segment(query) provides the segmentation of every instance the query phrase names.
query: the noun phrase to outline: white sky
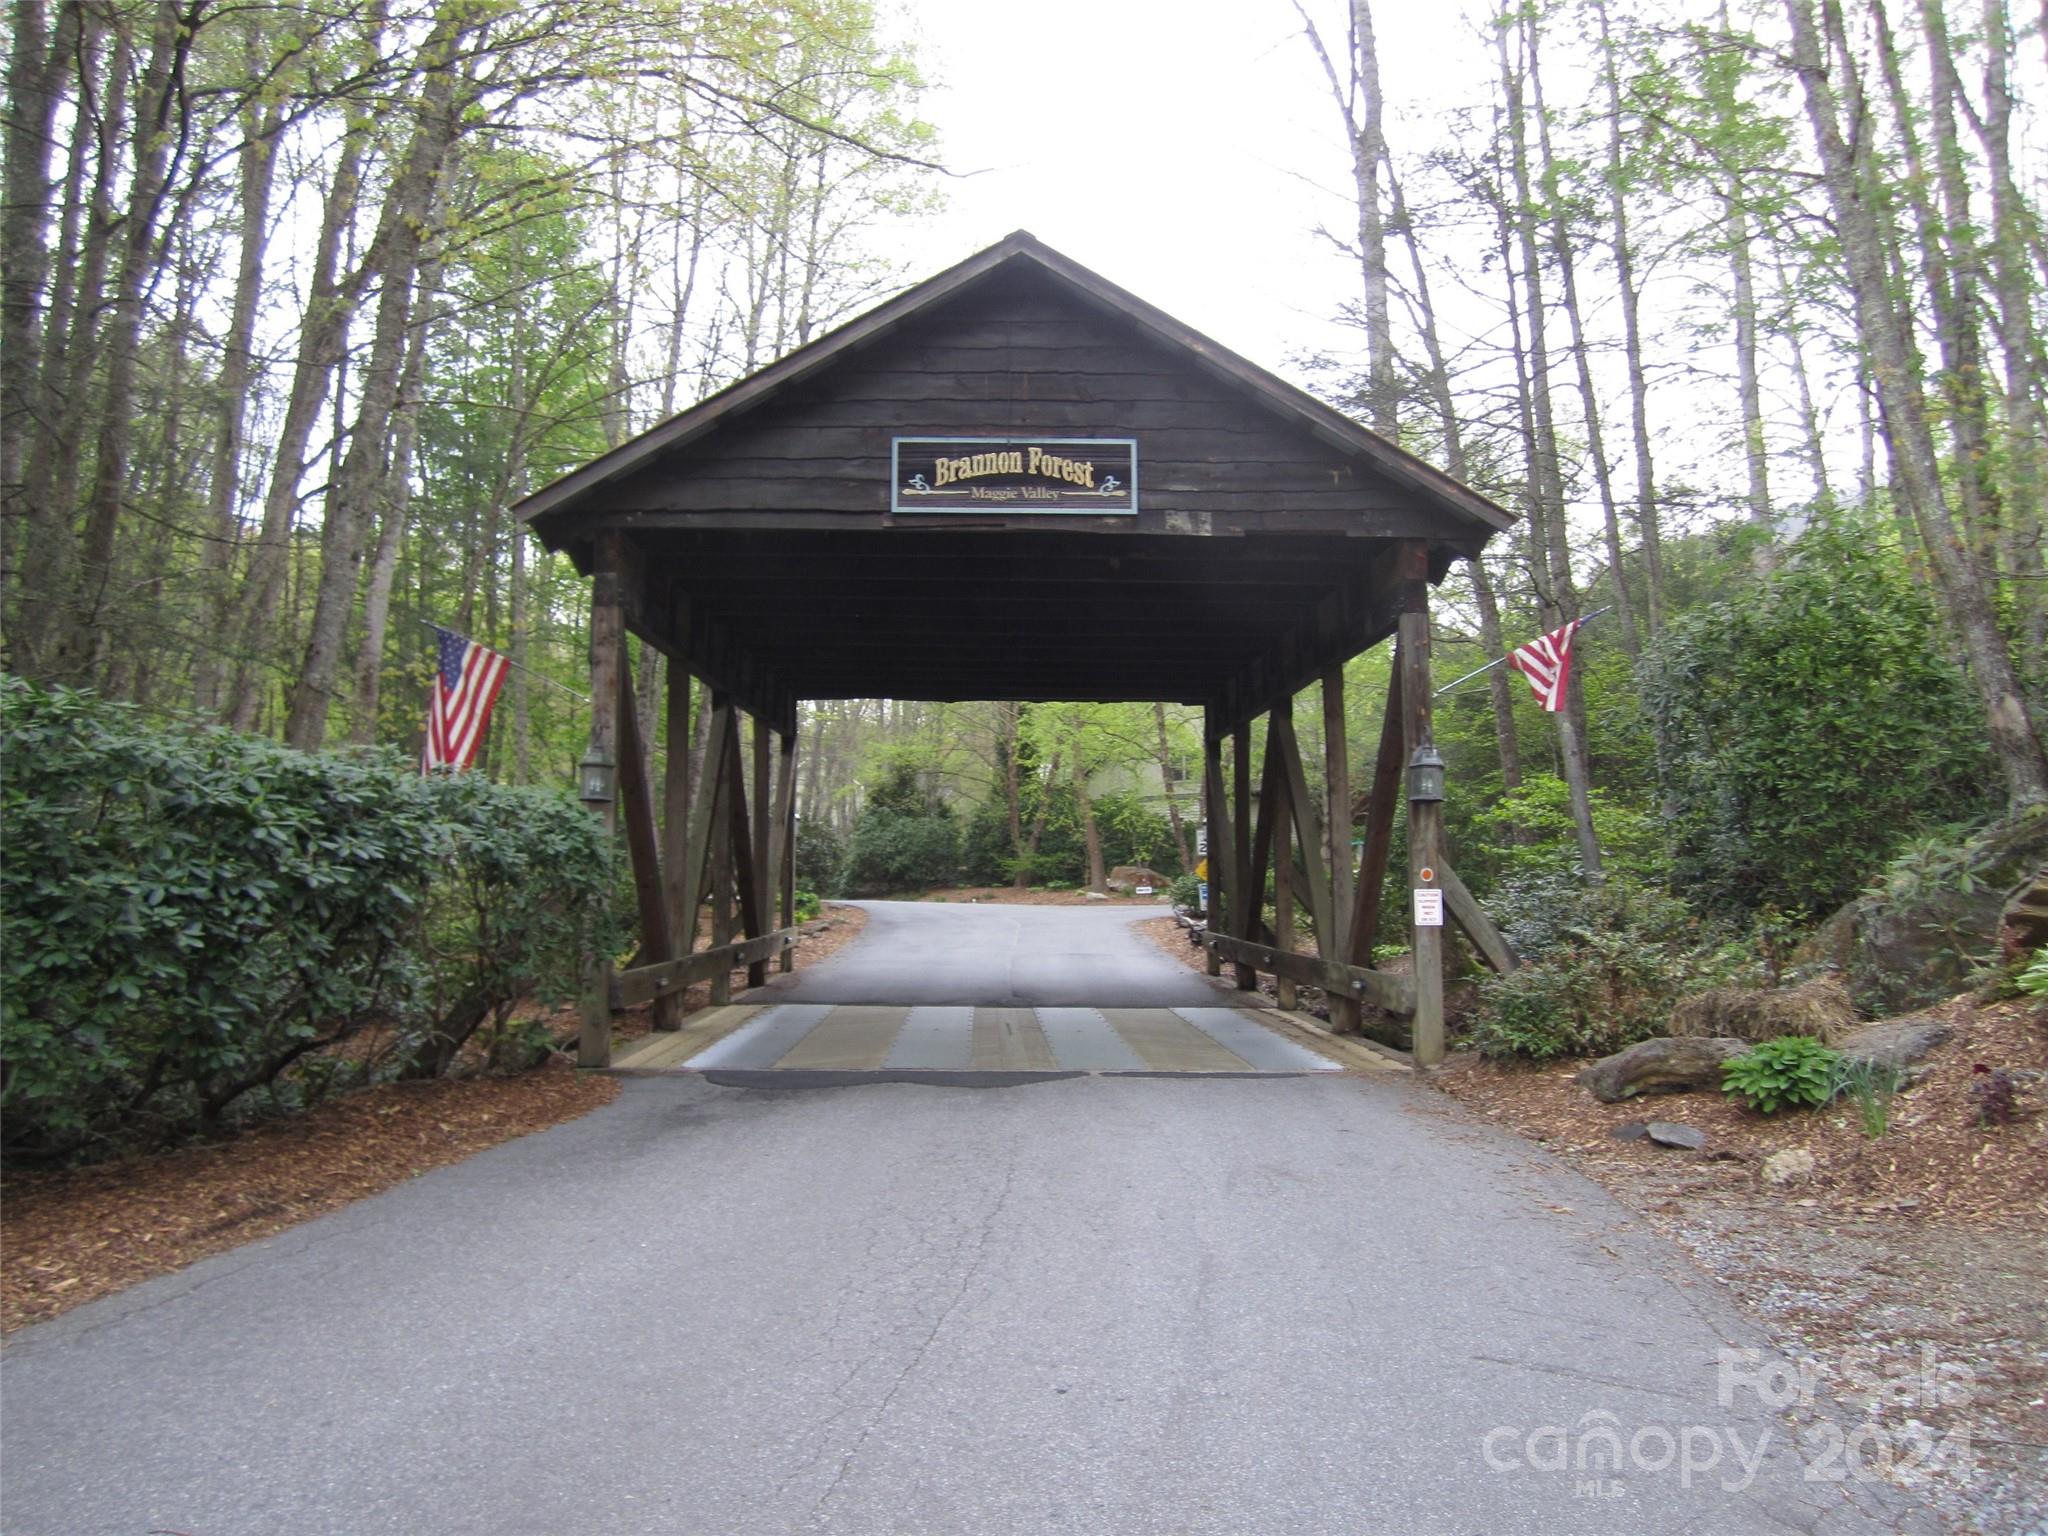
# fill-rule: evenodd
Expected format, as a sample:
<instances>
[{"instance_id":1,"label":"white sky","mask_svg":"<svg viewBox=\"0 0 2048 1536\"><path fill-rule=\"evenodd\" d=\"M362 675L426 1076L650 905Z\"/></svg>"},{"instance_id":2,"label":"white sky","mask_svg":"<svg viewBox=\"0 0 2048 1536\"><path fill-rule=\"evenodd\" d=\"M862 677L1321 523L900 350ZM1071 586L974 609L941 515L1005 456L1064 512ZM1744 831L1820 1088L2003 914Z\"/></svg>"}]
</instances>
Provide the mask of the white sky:
<instances>
[{"instance_id":1,"label":"white sky","mask_svg":"<svg viewBox=\"0 0 2048 1536\"><path fill-rule=\"evenodd\" d=\"M1292 377L1288 354L1340 344L1330 316L1359 290L1354 268L1312 232L1325 220L1340 229L1349 215L1348 160L1331 98L1288 0L1183 0L908 0L925 78L936 82L921 114L939 127L948 166L981 174L947 183L948 209L891 251L906 256L921 278L1021 228L1262 365ZM1386 4L1379 30L1389 96L1399 101L1448 45L1473 58L1470 30L1451 8ZM1343 7L1319 0L1311 6L1343 65ZM1388 128L1411 148L1434 137L1436 127L1395 114Z\"/></svg>"}]
</instances>

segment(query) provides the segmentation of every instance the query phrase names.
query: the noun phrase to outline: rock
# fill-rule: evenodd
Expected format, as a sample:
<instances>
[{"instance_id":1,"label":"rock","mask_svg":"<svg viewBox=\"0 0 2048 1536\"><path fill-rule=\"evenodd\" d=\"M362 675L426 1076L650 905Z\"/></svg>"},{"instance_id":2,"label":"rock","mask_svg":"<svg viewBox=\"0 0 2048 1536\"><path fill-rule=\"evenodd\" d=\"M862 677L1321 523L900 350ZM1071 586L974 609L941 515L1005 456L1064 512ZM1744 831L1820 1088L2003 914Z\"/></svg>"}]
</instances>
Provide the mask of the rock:
<instances>
[{"instance_id":1,"label":"rock","mask_svg":"<svg viewBox=\"0 0 2048 1536\"><path fill-rule=\"evenodd\" d=\"M1786 1187L1802 1182L1813 1174L1816 1165L1813 1153L1805 1148L1788 1148L1771 1153L1765 1158L1761 1167L1761 1176L1765 1184L1774 1187Z\"/></svg>"},{"instance_id":2,"label":"rock","mask_svg":"<svg viewBox=\"0 0 2048 1536\"><path fill-rule=\"evenodd\" d=\"M1582 1070L1575 1079L1603 1103L1614 1103L1643 1094L1718 1091L1722 1084L1721 1064L1749 1048L1744 1041L1726 1037L1664 1038L1641 1041Z\"/></svg>"},{"instance_id":3,"label":"rock","mask_svg":"<svg viewBox=\"0 0 2048 1536\"><path fill-rule=\"evenodd\" d=\"M1832 915L1801 948L1801 958L1831 963L1842 971L1857 1004L1871 1014L1894 1015L1944 999L1972 985L1973 956L1995 950L2010 902L2022 905L2048 862L2048 811L2037 807L1986 829L1969 840L1969 891L1950 878L1927 878L1923 888L1888 890L1858 898Z\"/></svg>"},{"instance_id":4,"label":"rock","mask_svg":"<svg viewBox=\"0 0 2048 1536\"><path fill-rule=\"evenodd\" d=\"M1647 1136L1649 1129L1648 1123L1643 1121L1631 1121L1615 1127L1609 1132L1612 1138L1620 1141L1629 1142L1640 1140Z\"/></svg>"},{"instance_id":5,"label":"rock","mask_svg":"<svg viewBox=\"0 0 2048 1536\"><path fill-rule=\"evenodd\" d=\"M1705 1145L1705 1134L1694 1127L1680 1123L1656 1121L1647 1123L1646 1130L1647 1138L1658 1145L1687 1150L1698 1150Z\"/></svg>"},{"instance_id":6,"label":"rock","mask_svg":"<svg viewBox=\"0 0 2048 1536\"><path fill-rule=\"evenodd\" d=\"M1103 902L1109 899L1107 895L1103 892L1090 890L1085 895L1085 900L1092 902Z\"/></svg>"},{"instance_id":7,"label":"rock","mask_svg":"<svg viewBox=\"0 0 2048 1536\"><path fill-rule=\"evenodd\" d=\"M1886 1019L1882 1023L1868 1024L1843 1036L1837 1047L1845 1060L1898 1070L1908 1067L1946 1040L1954 1038L1956 1032L1938 1019Z\"/></svg>"},{"instance_id":8,"label":"rock","mask_svg":"<svg viewBox=\"0 0 2048 1536\"><path fill-rule=\"evenodd\" d=\"M1139 886L1161 887L1169 883L1167 878L1157 872L1142 866L1118 866L1110 871L1107 882L1110 889L1129 894Z\"/></svg>"}]
</instances>

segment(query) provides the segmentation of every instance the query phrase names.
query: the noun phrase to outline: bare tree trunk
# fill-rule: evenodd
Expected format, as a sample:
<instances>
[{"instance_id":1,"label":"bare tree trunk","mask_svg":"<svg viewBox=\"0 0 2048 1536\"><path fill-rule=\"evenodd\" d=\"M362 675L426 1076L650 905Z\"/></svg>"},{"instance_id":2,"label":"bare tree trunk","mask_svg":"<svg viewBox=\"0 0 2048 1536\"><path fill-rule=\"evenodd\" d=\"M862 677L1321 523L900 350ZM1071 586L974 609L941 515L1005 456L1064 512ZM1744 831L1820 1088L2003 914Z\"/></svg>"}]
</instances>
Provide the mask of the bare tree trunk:
<instances>
[{"instance_id":1,"label":"bare tree trunk","mask_svg":"<svg viewBox=\"0 0 2048 1536\"><path fill-rule=\"evenodd\" d=\"M78 551L74 520L86 436L93 408L98 326L117 218L112 200L121 175L121 146L126 127L133 53L125 33L114 28L96 117L80 107L74 123L65 212L58 245L60 264L45 331L50 341L44 360L42 398L50 404L49 418L30 446L23 503L27 522L20 551L11 641L13 669L31 676L51 675L69 616ZM80 81L95 75L102 27L81 21ZM84 191L87 160L92 162L90 194Z\"/></svg>"},{"instance_id":2,"label":"bare tree trunk","mask_svg":"<svg viewBox=\"0 0 2048 1536\"><path fill-rule=\"evenodd\" d=\"M1661 532L1648 414L1648 391L1639 316L1640 292L1634 272L1634 256L1625 192L1619 74L1604 0L1594 0L1602 53L1602 72L1608 103L1607 168L1608 208L1623 328L1624 350L1630 393L1632 446L1636 478L1636 519L1642 543L1648 634L1654 638L1663 628L1666 610Z\"/></svg>"},{"instance_id":3,"label":"bare tree trunk","mask_svg":"<svg viewBox=\"0 0 2048 1536\"><path fill-rule=\"evenodd\" d=\"M1889 281L1884 234L1873 207L1878 172L1867 133L1859 129L1854 141L1846 134L1835 79L1853 86L1855 61L1836 0L1822 0L1820 26L1816 27L1815 0L1786 0L1797 71L1855 301L1858 328L1869 352L1895 476L1928 533L1927 548L1949 620L1964 643L1969 667L1985 709L1989 739L2014 807L2048 800L2048 759L2034 728L1974 554L1960 536L1947 503L1912 334L1912 316L1896 302Z\"/></svg>"},{"instance_id":4,"label":"bare tree trunk","mask_svg":"<svg viewBox=\"0 0 2048 1536\"><path fill-rule=\"evenodd\" d=\"M1426 388L1435 411L1447 470L1455 479L1465 480L1468 473L1461 421L1450 387L1449 370L1435 319L1430 286L1413 221L1408 214L1399 178L1389 168L1388 182L1393 219L1405 243L1414 280L1415 305L1428 365ZM1486 680L1496 727L1497 748L1505 790L1518 787L1521 782L1519 748L1515 733L1510 680L1498 666L1487 673ZM1490 659L1506 655L1497 596L1482 556L1466 560L1480 620L1481 642Z\"/></svg>"},{"instance_id":5,"label":"bare tree trunk","mask_svg":"<svg viewBox=\"0 0 2048 1536\"><path fill-rule=\"evenodd\" d=\"M113 570L115 543L129 475L144 287L151 274L175 116L182 108L184 66L195 34L175 0L159 0L154 13L149 58L137 93L135 162L122 232L121 255L106 328L97 347L105 361L105 382L98 408L101 420L79 558L77 598L59 639L54 672L76 682L88 681L97 650L96 633Z\"/></svg>"},{"instance_id":6,"label":"bare tree trunk","mask_svg":"<svg viewBox=\"0 0 2048 1536\"><path fill-rule=\"evenodd\" d=\"M48 415L41 375L41 322L50 267L47 239L55 188L49 172L65 67L76 51L84 7L60 2L52 30L43 0L13 0L5 137L4 207L0 207L0 542L0 563L13 572L17 526L24 509L26 446Z\"/></svg>"},{"instance_id":7,"label":"bare tree trunk","mask_svg":"<svg viewBox=\"0 0 2048 1536\"><path fill-rule=\"evenodd\" d=\"M1082 821L1087 864L1087 887L1092 890L1105 890L1107 883L1100 830L1087 788L1081 753L1077 750L1071 764L1071 780Z\"/></svg>"},{"instance_id":8,"label":"bare tree trunk","mask_svg":"<svg viewBox=\"0 0 2048 1536\"><path fill-rule=\"evenodd\" d=\"M1363 290L1368 362L1367 415L1373 430L1390 439L1397 437L1399 391L1395 368L1383 210L1379 180L1386 155L1383 94L1379 74L1374 25L1368 0L1350 0L1346 78L1341 79L1324 41L1300 0L1295 2L1308 41L1321 64L1344 127L1351 156L1358 257Z\"/></svg>"},{"instance_id":9,"label":"bare tree trunk","mask_svg":"<svg viewBox=\"0 0 2048 1536\"><path fill-rule=\"evenodd\" d=\"M441 263L437 255L421 263L421 317L412 335L392 419L390 460L380 501L378 534L363 598L363 636L355 670L351 736L358 744L373 744L378 738L385 642L397 564L410 509L412 468L425 387L425 362L435 318L433 296L439 288Z\"/></svg>"},{"instance_id":10,"label":"bare tree trunk","mask_svg":"<svg viewBox=\"0 0 2048 1536\"><path fill-rule=\"evenodd\" d=\"M324 739L347 623L354 606L367 523L388 475L388 437L412 315L415 281L434 202L460 125L455 78L449 62L463 27L461 6L444 9L422 49L419 67L424 76L412 138L386 199L383 217L366 264L380 273L381 287L358 410L345 455L324 504L321 573L305 655L291 699L285 734L288 743L304 750L318 749Z\"/></svg>"},{"instance_id":11,"label":"bare tree trunk","mask_svg":"<svg viewBox=\"0 0 2048 1536\"><path fill-rule=\"evenodd\" d=\"M225 713L229 724L240 731L252 730L267 690L262 679L262 661L272 639L271 630L290 575L292 523L314 431L345 358L348 331L361 296L365 273L338 278L343 242L355 218L360 195L362 163L373 124L366 107L352 112L338 150L334 177L323 203L322 224L316 240L300 344L272 464L261 523L229 628L235 649L235 668ZM365 43L365 52L376 52L375 35Z\"/></svg>"},{"instance_id":12,"label":"bare tree trunk","mask_svg":"<svg viewBox=\"0 0 2048 1536\"><path fill-rule=\"evenodd\" d=\"M227 619L232 598L228 583L237 542L242 465L249 397L255 375L254 336L262 290L276 158L276 137L282 123L282 105L251 102L244 112L244 141L240 157L239 211L241 223L236 284L219 378L220 418L210 475L208 533L201 560L201 584L210 618L216 623ZM201 645L195 663L191 699L196 710L210 714L220 709L225 653L220 644ZM252 18L247 24L247 55L253 77L261 61L262 30Z\"/></svg>"},{"instance_id":13,"label":"bare tree trunk","mask_svg":"<svg viewBox=\"0 0 2048 1536\"><path fill-rule=\"evenodd\" d=\"M2005 475L2003 500L2008 531L2006 559L2015 572L2035 578L2021 588L2021 634L2027 665L2037 675L2048 666L2048 585L2042 585L2044 517L2048 517L2048 409L2042 394L2048 386L2048 354L2035 323L2026 253L2030 211L2014 180L2010 143L2013 102L2008 66L2014 43L2004 0L1983 0L1984 110L1975 120L1984 150L1991 202L1989 281L1995 301L1995 327L2000 353L2005 423Z\"/></svg>"},{"instance_id":14,"label":"bare tree trunk","mask_svg":"<svg viewBox=\"0 0 2048 1536\"><path fill-rule=\"evenodd\" d=\"M1542 91L1538 56L1532 35L1527 66L1532 109L1537 127L1537 146L1541 161L1540 177L1544 200L1550 210L1549 228L1551 249L1562 287L1563 306L1569 327L1588 452L1603 513L1603 527L1617 615L1624 649L1632 659L1640 657L1641 645L1625 571L1618 515L1577 284L1571 234L1567 226Z\"/></svg>"},{"instance_id":15,"label":"bare tree trunk","mask_svg":"<svg viewBox=\"0 0 2048 1536\"><path fill-rule=\"evenodd\" d=\"M1521 78L1509 63L1505 26L1496 29L1496 42L1507 105L1507 124L1514 197L1513 227L1520 254L1528 324L1527 381L1522 391L1532 543L1542 575L1537 591L1547 630L1579 618L1580 603L1570 566L1561 470L1551 407L1544 296L1535 231ZM1583 702L1574 668L1565 711L1559 715L1562 762L1586 875L1595 882L1602 878L1602 856L1590 811L1589 768L1583 732ZM1537 47L1533 18L1523 12L1517 33L1531 58Z\"/></svg>"},{"instance_id":16,"label":"bare tree trunk","mask_svg":"<svg viewBox=\"0 0 2048 1536\"><path fill-rule=\"evenodd\" d=\"M1154 717L1157 733L1157 757L1174 845L1183 872L1194 868L1194 857L1185 829L1178 798L1174 790L1174 772L1164 703L1154 701Z\"/></svg>"}]
</instances>

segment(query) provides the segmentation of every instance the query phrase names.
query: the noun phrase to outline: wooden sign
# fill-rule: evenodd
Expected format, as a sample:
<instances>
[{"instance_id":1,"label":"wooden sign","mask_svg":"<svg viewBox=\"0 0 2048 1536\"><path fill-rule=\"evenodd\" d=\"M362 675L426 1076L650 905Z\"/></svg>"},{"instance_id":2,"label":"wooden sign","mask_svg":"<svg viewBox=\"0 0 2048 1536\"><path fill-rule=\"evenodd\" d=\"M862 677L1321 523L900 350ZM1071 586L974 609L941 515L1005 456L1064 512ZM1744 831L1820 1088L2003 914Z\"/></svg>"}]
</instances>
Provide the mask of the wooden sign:
<instances>
[{"instance_id":1,"label":"wooden sign","mask_svg":"<svg viewBox=\"0 0 2048 1536\"><path fill-rule=\"evenodd\" d=\"M945 513L1136 515L1136 441L1132 439L1012 438L895 438L892 443L892 511L899 513Z\"/></svg>"}]
</instances>

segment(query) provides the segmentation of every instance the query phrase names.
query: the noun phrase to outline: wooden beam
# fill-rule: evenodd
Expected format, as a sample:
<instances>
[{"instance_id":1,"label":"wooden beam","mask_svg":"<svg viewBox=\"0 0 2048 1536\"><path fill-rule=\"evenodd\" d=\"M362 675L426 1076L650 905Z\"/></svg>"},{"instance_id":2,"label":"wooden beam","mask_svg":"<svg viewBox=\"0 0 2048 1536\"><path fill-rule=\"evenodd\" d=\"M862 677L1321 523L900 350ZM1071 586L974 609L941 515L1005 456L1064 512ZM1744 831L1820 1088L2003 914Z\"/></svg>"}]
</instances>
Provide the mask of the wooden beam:
<instances>
[{"instance_id":1,"label":"wooden beam","mask_svg":"<svg viewBox=\"0 0 2048 1536\"><path fill-rule=\"evenodd\" d=\"M1227 910L1231 915L1227 922L1211 925L1212 931L1228 932L1240 937L1250 937L1250 925L1259 915L1248 907L1249 892L1253 879L1252 852L1254 839L1252 819L1250 729L1247 722L1238 724L1232 732L1232 777L1231 878L1228 890L1234 904ZM1250 967L1241 965L1233 972L1236 989L1250 991L1256 987L1256 974Z\"/></svg>"},{"instance_id":2,"label":"wooden beam","mask_svg":"<svg viewBox=\"0 0 2048 1536\"><path fill-rule=\"evenodd\" d=\"M1233 841L1225 807L1221 735L1215 729L1215 709L1204 708L1204 746L1203 801L1207 845L1208 903L1205 913L1205 926L1214 929L1221 928L1217 921L1235 887L1235 876L1226 877ZM1221 959L1216 953L1204 951L1207 975L1221 976Z\"/></svg>"},{"instance_id":3,"label":"wooden beam","mask_svg":"<svg viewBox=\"0 0 2048 1536\"><path fill-rule=\"evenodd\" d=\"M724 759L729 732L726 716L731 710L730 701L714 691L709 698L710 710L704 757L693 793L688 834L689 855L685 863L687 885L679 921L688 941L684 953L695 947L698 913L712 886L717 829L724 813L725 780Z\"/></svg>"},{"instance_id":4,"label":"wooden beam","mask_svg":"<svg viewBox=\"0 0 2048 1536\"><path fill-rule=\"evenodd\" d=\"M1367 833L1360 857L1348 943L1342 958L1353 965L1371 966L1386 872L1390 858L1395 813L1401 799L1403 725L1400 672L1397 667L1391 675L1369 801Z\"/></svg>"},{"instance_id":5,"label":"wooden beam","mask_svg":"<svg viewBox=\"0 0 2048 1536\"><path fill-rule=\"evenodd\" d=\"M692 877L690 745L692 678L685 660L671 656L666 679L666 755L663 784L662 863L671 934L670 958L686 956L694 948L695 928L694 882Z\"/></svg>"},{"instance_id":6,"label":"wooden beam","mask_svg":"<svg viewBox=\"0 0 2048 1536\"><path fill-rule=\"evenodd\" d=\"M781 928L791 928L794 923L794 882L795 796L798 762L798 733L791 732L781 737L779 777L777 781L776 852L772 860L779 888L778 923ZM784 949L779 958L779 969L787 973L793 969L793 952Z\"/></svg>"},{"instance_id":7,"label":"wooden beam","mask_svg":"<svg viewBox=\"0 0 2048 1536\"><path fill-rule=\"evenodd\" d=\"M682 958L635 968L619 973L613 980L612 1005L615 1009L631 1007L649 1000L676 1002L687 987L743 966L763 962L790 951L799 937L798 930L791 926L763 936L696 953Z\"/></svg>"},{"instance_id":8,"label":"wooden beam","mask_svg":"<svg viewBox=\"0 0 2048 1536\"><path fill-rule=\"evenodd\" d=\"M751 848L754 858L755 915L747 930L750 936L760 936L772 921L766 914L772 905L771 896L779 869L773 835L775 823L771 779L772 761L769 724L758 716L753 723L753 817ZM758 961L749 966L748 987L760 987L767 983L766 961Z\"/></svg>"},{"instance_id":9,"label":"wooden beam","mask_svg":"<svg viewBox=\"0 0 2048 1536\"><path fill-rule=\"evenodd\" d=\"M1410 759L1418 749L1433 743L1433 715L1428 602L1428 547L1418 540L1402 547L1403 588L1397 659L1402 678L1404 745ZM1413 1031L1413 1054L1418 1067L1440 1064L1446 1051L1443 1003L1443 928L1414 923L1411 911L1411 949L1416 997ZM1410 800L1408 807L1409 878L1413 887L1442 889L1442 802Z\"/></svg>"},{"instance_id":10,"label":"wooden beam","mask_svg":"<svg viewBox=\"0 0 2048 1536\"><path fill-rule=\"evenodd\" d=\"M617 746L618 672L624 630L620 586L624 561L622 540L616 534L598 538L595 549L590 635L591 718L589 744L591 755L616 761ZM586 958L578 1057L579 1065L593 1069L610 1065L612 1031L610 1001L613 960L609 955L594 954ZM600 809L607 841L616 827L616 802Z\"/></svg>"},{"instance_id":11,"label":"wooden beam","mask_svg":"<svg viewBox=\"0 0 2048 1536\"><path fill-rule=\"evenodd\" d=\"M1294 860L1291 846L1292 796L1284 769L1277 777L1269 772L1268 783L1277 791L1279 802L1272 819L1273 904L1275 912L1273 946L1283 954L1294 954ZM1290 969L1276 971L1276 1001L1283 1010L1292 1010L1297 1006L1296 979ZM1269 768L1277 756L1274 736L1269 736L1268 759ZM1276 728L1282 718L1282 709L1277 706L1271 717Z\"/></svg>"},{"instance_id":12,"label":"wooden beam","mask_svg":"<svg viewBox=\"0 0 2048 1536\"><path fill-rule=\"evenodd\" d=\"M1267 877L1275 841L1276 816L1286 814L1279 755L1272 738L1272 724L1269 717L1268 734L1250 852L1239 910L1243 918L1242 931L1238 936L1252 942L1268 932L1263 920ZM1250 968L1240 965L1238 973L1239 990L1250 990L1256 983L1244 979Z\"/></svg>"},{"instance_id":13,"label":"wooden beam","mask_svg":"<svg viewBox=\"0 0 2048 1536\"><path fill-rule=\"evenodd\" d=\"M1348 734L1344 695L1344 671L1341 665L1328 670L1321 681L1326 793L1326 860L1331 882L1330 926L1319 938L1319 952L1341 963L1350 963L1348 947L1354 902L1350 840L1351 806ZM1354 996L1331 994L1330 1023L1334 1033L1357 1034L1361 1020Z\"/></svg>"},{"instance_id":14,"label":"wooden beam","mask_svg":"<svg viewBox=\"0 0 2048 1536\"><path fill-rule=\"evenodd\" d=\"M1450 913L1489 965L1497 972L1505 974L1517 968L1520 962L1512 947L1447 861L1441 860L1436 867Z\"/></svg>"},{"instance_id":15,"label":"wooden beam","mask_svg":"<svg viewBox=\"0 0 2048 1536\"><path fill-rule=\"evenodd\" d=\"M1217 951L1225 959L1275 975L1286 974L1297 982L1322 988L1327 994L1345 993L1386 1012L1405 1017L1414 1013L1415 991L1410 979L1291 953L1231 936L1211 933L1203 936L1203 944Z\"/></svg>"},{"instance_id":16,"label":"wooden beam","mask_svg":"<svg viewBox=\"0 0 2048 1536\"><path fill-rule=\"evenodd\" d=\"M736 716L731 727L731 743L727 761L731 838L733 849L732 863L740 909L739 918L743 929L751 938L769 931L763 915L765 905L757 879L758 867L754 855L752 826L738 721Z\"/></svg>"},{"instance_id":17,"label":"wooden beam","mask_svg":"<svg viewBox=\"0 0 2048 1536\"><path fill-rule=\"evenodd\" d=\"M1273 711L1274 739L1279 748L1287 799L1319 949L1335 949L1331 894L1323 857L1324 832L1315 801L1309 792L1292 717L1293 700L1287 699Z\"/></svg>"},{"instance_id":18,"label":"wooden beam","mask_svg":"<svg viewBox=\"0 0 2048 1536\"><path fill-rule=\"evenodd\" d=\"M738 735L735 714L729 695L713 693L714 726L717 730L718 786L715 815L709 838L709 875L712 898L712 950L727 948L734 940L733 906L734 898L735 824L744 827L744 809L734 810L735 791L740 777ZM731 1001L730 967L718 969L709 979L709 999L720 1006Z\"/></svg>"},{"instance_id":19,"label":"wooden beam","mask_svg":"<svg viewBox=\"0 0 2048 1536\"><path fill-rule=\"evenodd\" d=\"M617 781L640 927L640 961L658 964L676 957L660 862L651 785L648 778L646 745L640 731L630 658L622 635L617 675L619 763ZM673 996L657 999L651 1026L663 1032L681 1028L681 1016Z\"/></svg>"}]
</instances>

